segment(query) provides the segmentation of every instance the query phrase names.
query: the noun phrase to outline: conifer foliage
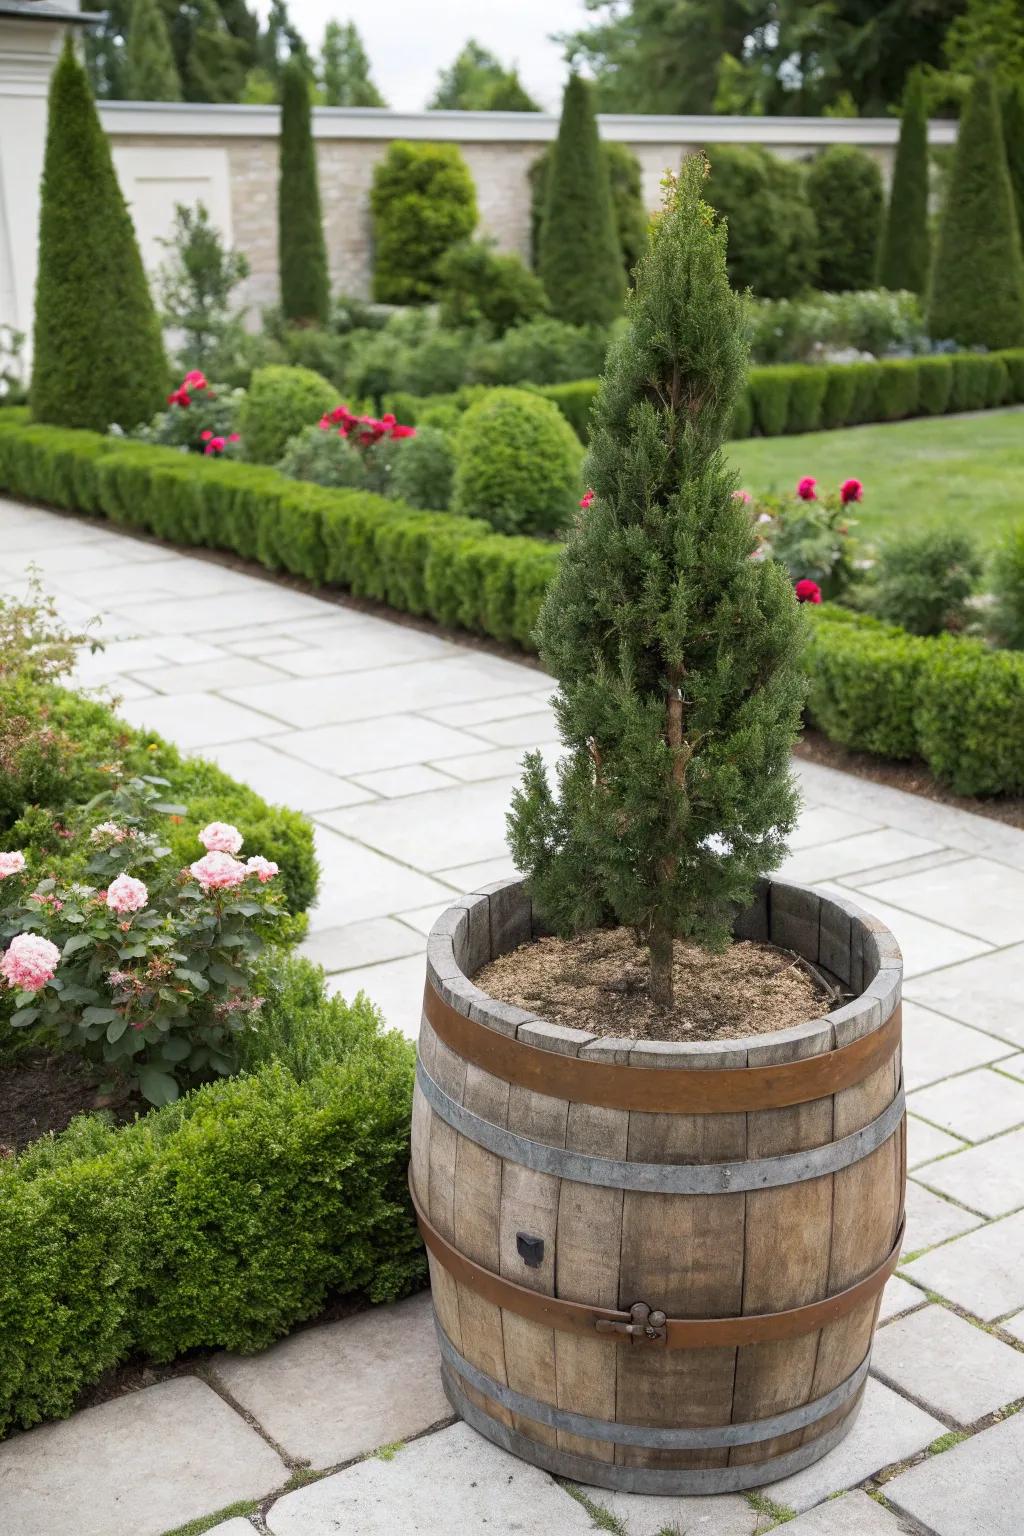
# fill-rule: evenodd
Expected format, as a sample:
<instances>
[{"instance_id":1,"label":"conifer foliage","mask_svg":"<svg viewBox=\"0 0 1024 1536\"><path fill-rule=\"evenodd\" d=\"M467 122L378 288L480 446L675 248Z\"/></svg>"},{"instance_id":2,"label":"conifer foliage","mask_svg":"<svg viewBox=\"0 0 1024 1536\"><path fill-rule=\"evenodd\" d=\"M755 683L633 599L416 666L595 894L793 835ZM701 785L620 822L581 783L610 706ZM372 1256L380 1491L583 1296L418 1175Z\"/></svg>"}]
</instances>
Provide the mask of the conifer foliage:
<instances>
[{"instance_id":1,"label":"conifer foliage","mask_svg":"<svg viewBox=\"0 0 1024 1536\"><path fill-rule=\"evenodd\" d=\"M282 71L280 163L278 203L279 235L278 246L282 312L286 320L302 324L326 324L329 307L329 288L326 251L323 234L315 152L311 127L309 79L299 60L290 60Z\"/></svg>"},{"instance_id":2,"label":"conifer foliage","mask_svg":"<svg viewBox=\"0 0 1024 1536\"><path fill-rule=\"evenodd\" d=\"M889 201L879 260L879 282L884 287L895 290L907 290L921 294L926 291L929 267L927 119L923 76L916 69L909 78L903 104L900 131Z\"/></svg>"},{"instance_id":3,"label":"conifer foliage","mask_svg":"<svg viewBox=\"0 0 1024 1536\"><path fill-rule=\"evenodd\" d=\"M595 405L585 477L595 494L571 537L538 621L541 656L558 681L557 714L566 752L554 793L538 754L531 754L509 818L510 844L540 911L561 932L585 930L610 919L632 927L650 950L652 997L670 1004L672 939L687 935L712 948L727 941L735 905L750 903L756 877L779 864L798 804L787 761L800 718L802 619L782 566L755 560L751 522L721 452L746 366L744 300L731 291L725 265L726 232L703 199L704 161L691 157L668 193L626 304L628 328L612 349Z\"/></svg>"},{"instance_id":4,"label":"conifer foliage","mask_svg":"<svg viewBox=\"0 0 1024 1536\"><path fill-rule=\"evenodd\" d=\"M181 99L181 84L165 20L157 0L136 0L132 7L125 51L125 90L127 99L146 101L176 101Z\"/></svg>"},{"instance_id":5,"label":"conifer foliage","mask_svg":"<svg viewBox=\"0 0 1024 1536\"><path fill-rule=\"evenodd\" d=\"M35 352L30 401L36 421L104 431L114 422L128 429L149 418L164 402L169 378L159 323L149 290L130 216L119 187L108 143L97 116L84 69L77 62L69 40L52 76L41 197L38 273L35 300Z\"/></svg>"},{"instance_id":6,"label":"conifer foliage","mask_svg":"<svg viewBox=\"0 0 1024 1536\"><path fill-rule=\"evenodd\" d=\"M620 314L626 285L620 244L613 209L607 163L601 152L591 86L574 73L566 86L559 129L547 182L547 201L540 235L539 272L555 314L570 324L608 324Z\"/></svg>"},{"instance_id":7,"label":"conifer foliage","mask_svg":"<svg viewBox=\"0 0 1024 1536\"><path fill-rule=\"evenodd\" d=\"M940 225L931 278L927 317L929 334L936 339L953 339L963 347L1013 348L1024 344L1024 261L995 85L989 73L975 78L960 124L953 170Z\"/></svg>"}]
</instances>

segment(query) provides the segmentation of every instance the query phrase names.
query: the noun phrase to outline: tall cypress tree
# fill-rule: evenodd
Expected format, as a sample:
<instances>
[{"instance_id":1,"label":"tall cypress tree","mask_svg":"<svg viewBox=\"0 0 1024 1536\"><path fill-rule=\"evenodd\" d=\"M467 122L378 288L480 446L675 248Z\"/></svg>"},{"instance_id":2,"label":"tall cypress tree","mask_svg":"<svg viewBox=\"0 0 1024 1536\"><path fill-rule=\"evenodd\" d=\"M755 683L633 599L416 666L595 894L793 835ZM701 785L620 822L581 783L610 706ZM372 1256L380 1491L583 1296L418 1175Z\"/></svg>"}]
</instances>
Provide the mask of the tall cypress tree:
<instances>
[{"instance_id":1,"label":"tall cypress tree","mask_svg":"<svg viewBox=\"0 0 1024 1536\"><path fill-rule=\"evenodd\" d=\"M879 282L883 287L924 294L927 286L930 255L928 223L928 166L927 119L923 75L916 68L909 77L904 97L899 138L879 259Z\"/></svg>"},{"instance_id":2,"label":"tall cypress tree","mask_svg":"<svg viewBox=\"0 0 1024 1536\"><path fill-rule=\"evenodd\" d=\"M97 116L84 69L77 62L69 39L52 77L42 185L34 334L35 354L30 399L33 416L37 421L104 431L114 422L129 428L152 416L164 401L169 376L159 323L149 290L130 216L118 184L108 143Z\"/></svg>"},{"instance_id":3,"label":"tall cypress tree","mask_svg":"<svg viewBox=\"0 0 1024 1536\"><path fill-rule=\"evenodd\" d=\"M1010 88L1003 103L1003 123L1005 147L1011 183L1013 190L1021 240L1024 247L1024 81Z\"/></svg>"},{"instance_id":4,"label":"tall cypress tree","mask_svg":"<svg viewBox=\"0 0 1024 1536\"><path fill-rule=\"evenodd\" d=\"M278 207L279 233L278 246L282 313L286 320L302 324L326 324L329 308L329 287L326 252L322 227L315 152L311 129L309 79L299 60L291 60L283 67L282 80L280 163Z\"/></svg>"},{"instance_id":5,"label":"tall cypress tree","mask_svg":"<svg viewBox=\"0 0 1024 1536\"><path fill-rule=\"evenodd\" d=\"M538 271L556 315L572 324L609 323L621 313L626 282L611 196L607 165L601 153L591 85L573 73L564 94L561 118L547 183L547 201L540 236Z\"/></svg>"},{"instance_id":6,"label":"tall cypress tree","mask_svg":"<svg viewBox=\"0 0 1024 1536\"><path fill-rule=\"evenodd\" d=\"M596 495L570 538L538 622L541 656L558 681L557 714L567 753L553 794L539 754L531 754L509 818L510 845L541 913L561 931L583 930L611 918L634 929L651 953L651 996L664 1006L672 1002L672 941L684 935L714 948L727 942L734 905L750 903L756 877L778 865L798 807L787 758L798 729L803 689L799 656L803 622L781 565L755 561L752 526L721 452L746 364L744 300L730 289L725 260L725 231L701 196L705 162L692 156L669 191L626 302L628 331L612 350L593 411L585 476Z\"/></svg>"},{"instance_id":7,"label":"tall cypress tree","mask_svg":"<svg viewBox=\"0 0 1024 1536\"><path fill-rule=\"evenodd\" d=\"M1024 345L1024 261L1005 150L996 87L989 73L981 73L974 80L960 124L953 170L941 219L930 285L927 320L929 334L936 339L952 338L962 346L983 346L994 349Z\"/></svg>"},{"instance_id":8,"label":"tall cypress tree","mask_svg":"<svg viewBox=\"0 0 1024 1536\"><path fill-rule=\"evenodd\" d=\"M126 99L145 101L177 101L181 99L181 84L165 20L156 0L134 0L128 30L124 71Z\"/></svg>"}]
</instances>

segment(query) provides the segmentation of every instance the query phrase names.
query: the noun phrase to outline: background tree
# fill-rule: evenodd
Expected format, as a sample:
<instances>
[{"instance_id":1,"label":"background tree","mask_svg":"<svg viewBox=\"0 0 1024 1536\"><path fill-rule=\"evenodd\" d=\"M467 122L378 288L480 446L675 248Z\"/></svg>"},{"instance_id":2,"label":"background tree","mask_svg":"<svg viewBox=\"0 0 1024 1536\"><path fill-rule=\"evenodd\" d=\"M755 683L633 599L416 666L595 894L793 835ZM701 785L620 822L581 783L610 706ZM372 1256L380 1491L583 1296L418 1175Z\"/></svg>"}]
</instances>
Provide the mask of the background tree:
<instances>
[{"instance_id":1,"label":"background tree","mask_svg":"<svg viewBox=\"0 0 1024 1536\"><path fill-rule=\"evenodd\" d=\"M141 0L109 0L102 10L102 21L89 27L85 39L85 58L94 93L98 99L128 99L125 75L128 47L134 16ZM189 58L200 22L210 31L210 15L199 0L158 0L169 38L179 81L179 94L185 96ZM246 7L245 0L213 0L218 26L236 44L241 73L236 72L234 79L239 89L243 72L252 63L259 26L258 17Z\"/></svg>"},{"instance_id":2,"label":"background tree","mask_svg":"<svg viewBox=\"0 0 1024 1536\"><path fill-rule=\"evenodd\" d=\"M278 246L282 312L286 320L302 324L326 324L329 309L329 290L327 260L322 225L315 150L311 128L309 76L299 59L292 59L283 67L278 203Z\"/></svg>"},{"instance_id":3,"label":"background tree","mask_svg":"<svg viewBox=\"0 0 1024 1536\"><path fill-rule=\"evenodd\" d=\"M751 902L755 879L779 864L798 809L787 760L799 726L803 689L799 658L802 623L787 575L778 564L750 560L756 540L721 451L746 363L744 300L730 290L725 264L725 232L701 198L703 162L692 156L655 226L627 304L628 332L612 353L595 403L585 476L597 496L571 535L539 620L541 657L558 682L556 712L567 753L553 794L539 753L531 754L509 818L510 844L539 909L561 932L588 929L610 919L632 927L650 952L650 990L657 1004L671 1005L673 938L687 936L714 948L728 941L734 907Z\"/></svg>"},{"instance_id":4,"label":"background tree","mask_svg":"<svg viewBox=\"0 0 1024 1536\"><path fill-rule=\"evenodd\" d=\"M628 278L632 274L647 239L649 217L643 196L641 167L635 155L626 145L616 141L602 140L599 146L606 163L614 218L622 254L624 269ZM540 235L546 210L548 193L548 175L554 151L554 144L550 144L531 163L528 172L531 194L530 227L530 263L536 269L539 263Z\"/></svg>"},{"instance_id":5,"label":"background tree","mask_svg":"<svg viewBox=\"0 0 1024 1536\"><path fill-rule=\"evenodd\" d=\"M711 174L705 194L728 225L728 270L733 285L739 289L751 288L756 296L766 298L790 298L815 281L818 269L818 234L816 221L807 194L805 168L758 146L724 145L710 148Z\"/></svg>"},{"instance_id":6,"label":"background tree","mask_svg":"<svg viewBox=\"0 0 1024 1536\"><path fill-rule=\"evenodd\" d=\"M876 160L863 151L849 145L832 145L813 160L807 174L807 194L818 228L819 267L818 284L825 290L837 292L870 288L875 284L883 208L883 183Z\"/></svg>"},{"instance_id":7,"label":"background tree","mask_svg":"<svg viewBox=\"0 0 1024 1536\"><path fill-rule=\"evenodd\" d=\"M910 74L904 99L899 138L879 259L879 281L882 286L895 290L906 289L923 295L927 285L930 251L928 220L928 161L927 122L923 76L916 70Z\"/></svg>"},{"instance_id":8,"label":"background tree","mask_svg":"<svg viewBox=\"0 0 1024 1536\"><path fill-rule=\"evenodd\" d=\"M146 101L176 101L181 99L181 83L171 46L165 20L156 0L134 0L125 51L124 70L124 90L127 99Z\"/></svg>"},{"instance_id":9,"label":"background tree","mask_svg":"<svg viewBox=\"0 0 1024 1536\"><path fill-rule=\"evenodd\" d=\"M613 212L607 164L601 152L591 86L573 73L565 90L558 134L547 179L547 200L541 232L538 271L555 315L572 324L609 324L621 311L625 282L621 250Z\"/></svg>"},{"instance_id":10,"label":"background tree","mask_svg":"<svg viewBox=\"0 0 1024 1536\"><path fill-rule=\"evenodd\" d=\"M990 75L982 74L974 81L960 126L952 175L940 221L927 306L928 333L935 339L951 338L964 347L983 346L994 349L1020 346L1024 341L1024 260L1003 138L996 87Z\"/></svg>"},{"instance_id":11,"label":"background tree","mask_svg":"<svg viewBox=\"0 0 1024 1536\"><path fill-rule=\"evenodd\" d=\"M245 46L229 32L214 0L198 0L183 75L185 98L192 101L231 103L239 100L245 82Z\"/></svg>"},{"instance_id":12,"label":"background tree","mask_svg":"<svg viewBox=\"0 0 1024 1536\"><path fill-rule=\"evenodd\" d=\"M495 55L470 38L449 67L439 73L437 89L428 104L428 110L540 110L520 84L516 70L507 71Z\"/></svg>"},{"instance_id":13,"label":"background tree","mask_svg":"<svg viewBox=\"0 0 1024 1536\"><path fill-rule=\"evenodd\" d=\"M1011 183L1013 190L1022 244L1024 247L1024 78L1016 86L1008 90L1003 105L1003 118L1004 140Z\"/></svg>"},{"instance_id":14,"label":"background tree","mask_svg":"<svg viewBox=\"0 0 1024 1536\"><path fill-rule=\"evenodd\" d=\"M221 233L211 221L207 208L200 202L193 208L177 203L172 234L161 243L169 254L157 277L163 325L182 334L181 361L184 368L208 370L216 352L230 332L239 330L239 320L230 311L231 295L249 273L249 264L244 254L225 247Z\"/></svg>"},{"instance_id":15,"label":"background tree","mask_svg":"<svg viewBox=\"0 0 1024 1536\"><path fill-rule=\"evenodd\" d=\"M485 96L483 110L506 111L523 111L536 112L540 110L538 103L531 97L522 85L517 69L512 69L493 84Z\"/></svg>"},{"instance_id":16,"label":"background tree","mask_svg":"<svg viewBox=\"0 0 1024 1536\"><path fill-rule=\"evenodd\" d=\"M357 28L352 21L342 24L332 20L326 27L321 56L321 73L324 105L340 107L386 107L387 103L370 77L370 63Z\"/></svg>"},{"instance_id":17,"label":"background tree","mask_svg":"<svg viewBox=\"0 0 1024 1536\"><path fill-rule=\"evenodd\" d=\"M164 402L168 377L159 324L147 284L132 223L114 171L108 141L99 122L84 69L76 61L69 38L52 77L41 198L38 274L35 301L35 352L31 390L31 412L37 421L104 431L114 422L128 429L149 418Z\"/></svg>"},{"instance_id":18,"label":"background tree","mask_svg":"<svg viewBox=\"0 0 1024 1536\"><path fill-rule=\"evenodd\" d=\"M393 141L384 159L375 167L371 194L374 246L374 296L379 303L416 304L431 302L438 295L441 284L439 263L447 251L470 236L477 222L476 188L458 147L454 144Z\"/></svg>"}]
</instances>

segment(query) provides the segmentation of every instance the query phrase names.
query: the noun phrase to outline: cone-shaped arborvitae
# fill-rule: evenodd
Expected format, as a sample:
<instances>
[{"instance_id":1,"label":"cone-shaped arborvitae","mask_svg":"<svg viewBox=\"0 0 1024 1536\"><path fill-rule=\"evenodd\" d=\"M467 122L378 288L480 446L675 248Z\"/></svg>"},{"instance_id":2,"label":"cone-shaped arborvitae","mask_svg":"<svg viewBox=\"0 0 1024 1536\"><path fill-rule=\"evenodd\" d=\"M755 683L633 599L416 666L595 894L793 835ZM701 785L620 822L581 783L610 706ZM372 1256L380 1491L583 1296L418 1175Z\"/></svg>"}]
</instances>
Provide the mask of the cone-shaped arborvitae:
<instances>
[{"instance_id":1,"label":"cone-shaped arborvitae","mask_svg":"<svg viewBox=\"0 0 1024 1536\"><path fill-rule=\"evenodd\" d=\"M989 73L977 75L961 118L954 161L934 257L927 310L928 332L935 340L952 338L963 347L1015 348L1024 344L1024 262L995 83Z\"/></svg>"},{"instance_id":2,"label":"cone-shaped arborvitae","mask_svg":"<svg viewBox=\"0 0 1024 1536\"><path fill-rule=\"evenodd\" d=\"M706 162L693 157L669 192L627 303L628 328L611 350L592 418L586 476L596 495L570 538L538 623L542 658L558 680L557 715L567 754L559 770L559 794L552 794L539 754L531 754L509 818L510 845L541 912L560 932L581 931L611 919L632 927L650 950L652 995L663 1006L672 1002L672 940L687 935L712 948L727 942L735 909L750 902L756 877L778 865L798 807L787 759L798 730L803 689L799 658L804 626L787 575L777 563L755 561L751 521L720 451L745 374L744 300L730 290L725 263L725 231L701 197Z\"/></svg>"},{"instance_id":3,"label":"cone-shaped arborvitae","mask_svg":"<svg viewBox=\"0 0 1024 1536\"><path fill-rule=\"evenodd\" d=\"M291 59L282 70L282 91L278 207L279 236L278 241L282 314L288 322L325 325L329 309L329 284L326 252L322 224L315 149L312 133L308 77L300 62Z\"/></svg>"},{"instance_id":4,"label":"cone-shaped arborvitae","mask_svg":"<svg viewBox=\"0 0 1024 1536\"><path fill-rule=\"evenodd\" d=\"M151 417L165 401L169 374L160 330L130 216L118 183L107 138L100 124L84 69L77 61L69 40L52 76L40 211L38 272L35 299L35 352L30 398L32 414L37 421L105 432L114 422L128 429Z\"/></svg>"},{"instance_id":5,"label":"cone-shaped arborvitae","mask_svg":"<svg viewBox=\"0 0 1024 1536\"><path fill-rule=\"evenodd\" d=\"M879 262L879 282L886 288L924 293L927 286L929 261L927 120L923 76L916 68L910 75L904 97L899 138Z\"/></svg>"},{"instance_id":6,"label":"cone-shaped arborvitae","mask_svg":"<svg viewBox=\"0 0 1024 1536\"><path fill-rule=\"evenodd\" d=\"M1024 82L1019 82L1010 88L1005 98L1003 108L1003 125L1006 154L1017 214L1022 246L1024 251Z\"/></svg>"},{"instance_id":7,"label":"cone-shaped arborvitae","mask_svg":"<svg viewBox=\"0 0 1024 1536\"><path fill-rule=\"evenodd\" d=\"M181 97L181 83L164 16L156 0L134 0L130 16L124 66L125 90L128 99L147 101L179 101Z\"/></svg>"}]
</instances>

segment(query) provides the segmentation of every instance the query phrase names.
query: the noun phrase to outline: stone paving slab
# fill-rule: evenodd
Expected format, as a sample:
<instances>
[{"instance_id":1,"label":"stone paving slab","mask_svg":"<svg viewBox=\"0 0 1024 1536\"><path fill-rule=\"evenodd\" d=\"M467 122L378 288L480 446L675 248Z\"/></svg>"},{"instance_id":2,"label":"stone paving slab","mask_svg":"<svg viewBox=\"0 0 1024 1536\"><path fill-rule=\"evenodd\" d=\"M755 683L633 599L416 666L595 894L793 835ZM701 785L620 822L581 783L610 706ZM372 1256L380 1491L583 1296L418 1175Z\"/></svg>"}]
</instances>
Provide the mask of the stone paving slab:
<instances>
[{"instance_id":1,"label":"stone paving slab","mask_svg":"<svg viewBox=\"0 0 1024 1536\"><path fill-rule=\"evenodd\" d=\"M923 1291L903 1279L898 1275L893 1275L886 1284L883 1294L878 1320L880 1325L925 1303L927 1299Z\"/></svg>"},{"instance_id":2,"label":"stone paving slab","mask_svg":"<svg viewBox=\"0 0 1024 1536\"><path fill-rule=\"evenodd\" d=\"M925 1188L912 1178L908 1181L906 1195L906 1228L902 1252L906 1254L916 1254L980 1226L982 1218L963 1209L959 1206Z\"/></svg>"},{"instance_id":3,"label":"stone paving slab","mask_svg":"<svg viewBox=\"0 0 1024 1536\"><path fill-rule=\"evenodd\" d=\"M0 1445L0 1528L5 1536L155 1536L201 1516L244 1500L263 1497L284 1484L290 1474L278 1454L209 1387L195 1377L181 1377L133 1393L13 1438Z\"/></svg>"},{"instance_id":4,"label":"stone paving slab","mask_svg":"<svg viewBox=\"0 0 1024 1536\"><path fill-rule=\"evenodd\" d=\"M999 945L1009 945L1024 939L1024 874L992 860L972 858L955 865L882 882L870 889L869 894L921 916ZM969 886L970 899L965 893Z\"/></svg>"},{"instance_id":5,"label":"stone paving slab","mask_svg":"<svg viewBox=\"0 0 1024 1536\"><path fill-rule=\"evenodd\" d=\"M763 1491L774 1502L802 1512L828 1498L831 1494L858 1484L879 1471L917 1453L946 1431L945 1425L906 1400L879 1381L869 1377L857 1421L836 1448L820 1461L792 1476L767 1486Z\"/></svg>"},{"instance_id":6,"label":"stone paving slab","mask_svg":"<svg viewBox=\"0 0 1024 1536\"><path fill-rule=\"evenodd\" d=\"M913 1467L885 1485L885 1496L900 1510L922 1522L936 1536L1019 1536L1024 1525L1021 1472L1024 1461L1024 1415L1018 1414L987 1429L956 1446Z\"/></svg>"},{"instance_id":7,"label":"stone paving slab","mask_svg":"<svg viewBox=\"0 0 1024 1536\"><path fill-rule=\"evenodd\" d=\"M754 1536L766 1527L766 1517L760 1515L746 1499L739 1495L677 1498L623 1493L583 1485L582 1491L592 1503L606 1511L625 1528L626 1536L697 1536Z\"/></svg>"},{"instance_id":8,"label":"stone paving slab","mask_svg":"<svg viewBox=\"0 0 1024 1536\"><path fill-rule=\"evenodd\" d=\"M1018 944L953 966L947 962L927 975L921 975L908 982L906 989L907 996L965 1023L973 1025L1020 1047L1024 1047L1024 1009L1020 1006L1024 992L1024 944Z\"/></svg>"},{"instance_id":9,"label":"stone paving slab","mask_svg":"<svg viewBox=\"0 0 1024 1536\"><path fill-rule=\"evenodd\" d=\"M896 934L904 959L904 976L911 979L942 964L966 959L988 952L993 946L971 936L894 907L865 891L844 887L841 882L824 881L820 884L819 889L852 901L885 923Z\"/></svg>"},{"instance_id":10,"label":"stone paving slab","mask_svg":"<svg viewBox=\"0 0 1024 1536\"><path fill-rule=\"evenodd\" d=\"M216 1355L210 1367L216 1379L292 1458L309 1462L315 1469L332 1466L386 1444L414 1436L452 1416L441 1387L437 1347L428 1292L409 1299L296 1333L257 1356Z\"/></svg>"},{"instance_id":11,"label":"stone paving slab","mask_svg":"<svg viewBox=\"0 0 1024 1536\"><path fill-rule=\"evenodd\" d=\"M903 1003L903 1062L905 1087L912 1091L973 1068L1013 1056L1013 1047L1007 1043L910 1001Z\"/></svg>"},{"instance_id":12,"label":"stone paving slab","mask_svg":"<svg viewBox=\"0 0 1024 1536\"><path fill-rule=\"evenodd\" d=\"M270 1508L266 1521L272 1536L486 1536L574 1536L594 1530L590 1515L543 1471L516 1459L460 1423L399 1450L392 1459L369 1458L352 1467L283 1497Z\"/></svg>"},{"instance_id":13,"label":"stone paving slab","mask_svg":"<svg viewBox=\"0 0 1024 1536\"><path fill-rule=\"evenodd\" d=\"M256 1529L252 1523L243 1517L235 1517L228 1521L211 1528L204 1536L253 1536Z\"/></svg>"},{"instance_id":14,"label":"stone paving slab","mask_svg":"<svg viewBox=\"0 0 1024 1536\"><path fill-rule=\"evenodd\" d=\"M989 1217L1003 1216L1024 1206L1024 1128L994 1138L970 1149L917 1169L915 1177L929 1187L971 1207Z\"/></svg>"},{"instance_id":15,"label":"stone paving slab","mask_svg":"<svg viewBox=\"0 0 1024 1536\"><path fill-rule=\"evenodd\" d=\"M907 1121L908 1159L908 1169L915 1170L919 1165L931 1162L950 1153L964 1150L967 1144L962 1140L934 1127L913 1113L908 1113Z\"/></svg>"},{"instance_id":16,"label":"stone paving slab","mask_svg":"<svg viewBox=\"0 0 1024 1536\"><path fill-rule=\"evenodd\" d=\"M993 1222L941 1246L903 1267L906 1275L915 1283L938 1294L984 1320L991 1321L1024 1307L1024 1216L1023 1212Z\"/></svg>"},{"instance_id":17,"label":"stone paving slab","mask_svg":"<svg viewBox=\"0 0 1024 1536\"><path fill-rule=\"evenodd\" d=\"M828 1500L781 1528L781 1536L900 1536L910 1528L891 1512L883 1508L863 1491L852 1491L837 1499Z\"/></svg>"},{"instance_id":18,"label":"stone paving slab","mask_svg":"<svg viewBox=\"0 0 1024 1536\"><path fill-rule=\"evenodd\" d=\"M321 818L327 825L393 858L398 858L430 873L507 855L505 818L517 779L503 778L472 784L459 784L412 796L400 802L387 802L330 813Z\"/></svg>"},{"instance_id":19,"label":"stone paving slab","mask_svg":"<svg viewBox=\"0 0 1024 1536\"><path fill-rule=\"evenodd\" d=\"M781 868L782 877L801 883L814 883L882 865L940 851L942 846L939 842L906 832L885 828L791 853Z\"/></svg>"},{"instance_id":20,"label":"stone paving slab","mask_svg":"<svg viewBox=\"0 0 1024 1536\"><path fill-rule=\"evenodd\" d=\"M930 1409L966 1426L1024 1396L1024 1354L941 1306L932 1305L897 1320L878 1332L872 1355L872 1372ZM956 1361L956 1369L950 1369L950 1361Z\"/></svg>"},{"instance_id":21,"label":"stone paving slab","mask_svg":"<svg viewBox=\"0 0 1024 1536\"><path fill-rule=\"evenodd\" d=\"M909 1093L907 1108L945 1130L973 1142L989 1138L1024 1123L1024 1083L988 1068L980 1068Z\"/></svg>"}]
</instances>

